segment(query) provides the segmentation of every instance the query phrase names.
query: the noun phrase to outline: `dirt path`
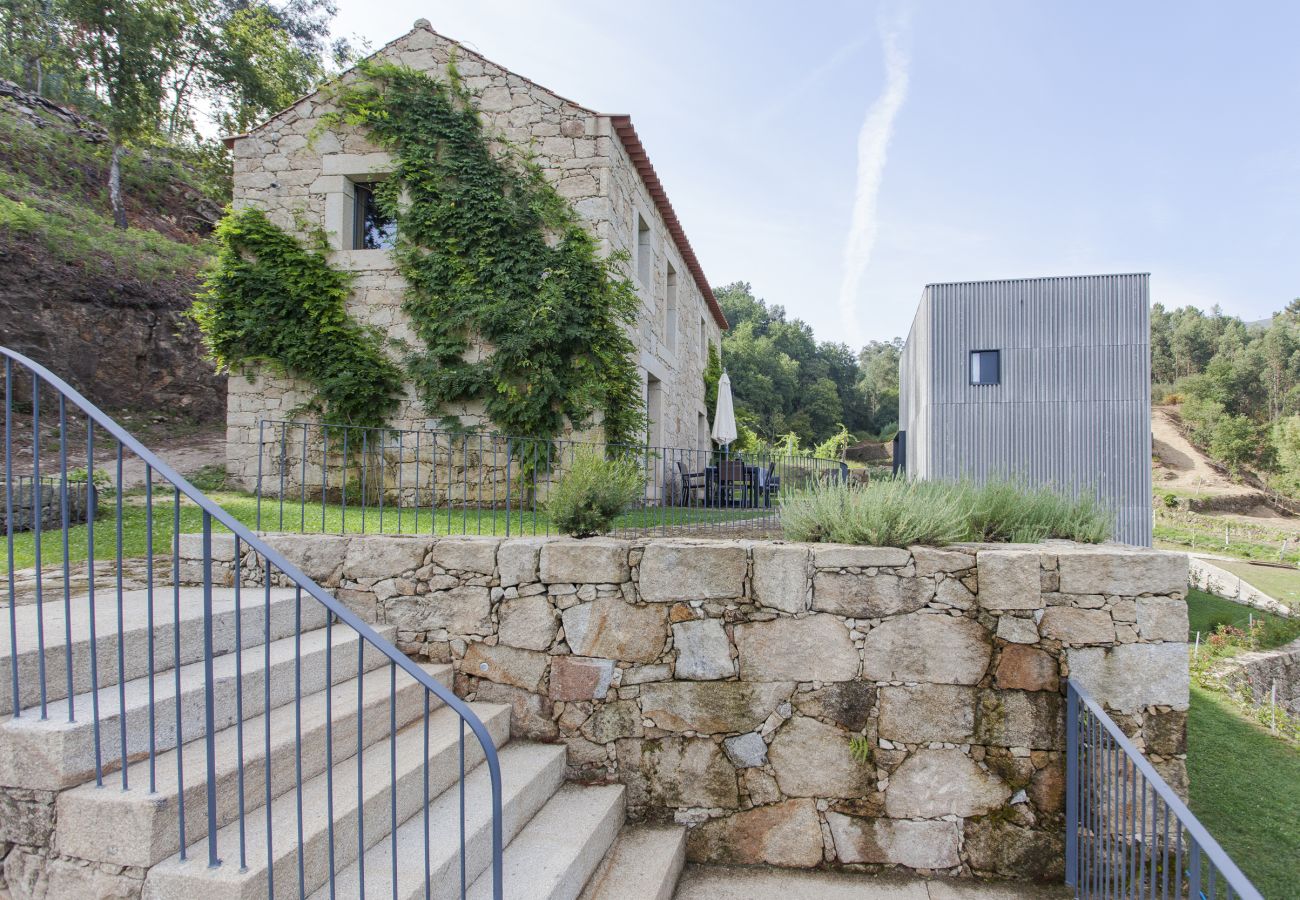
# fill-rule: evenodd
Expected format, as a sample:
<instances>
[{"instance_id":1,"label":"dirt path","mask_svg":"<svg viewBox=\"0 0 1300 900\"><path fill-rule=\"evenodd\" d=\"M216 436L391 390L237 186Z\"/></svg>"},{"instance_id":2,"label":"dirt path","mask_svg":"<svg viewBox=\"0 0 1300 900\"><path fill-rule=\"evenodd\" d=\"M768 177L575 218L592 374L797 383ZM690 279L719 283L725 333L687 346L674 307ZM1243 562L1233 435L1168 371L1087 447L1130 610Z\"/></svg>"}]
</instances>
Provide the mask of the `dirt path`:
<instances>
[{"instance_id":1,"label":"dirt path","mask_svg":"<svg viewBox=\"0 0 1300 900\"><path fill-rule=\"evenodd\" d=\"M1153 482L1156 489L1169 488L1210 496L1229 497L1244 497L1259 496L1263 507L1263 498L1258 492L1246 486L1235 484L1214 469L1204 455L1183 436L1178 427L1174 411L1165 407L1155 407L1152 411L1153 450L1156 460L1153 469Z\"/></svg>"}]
</instances>

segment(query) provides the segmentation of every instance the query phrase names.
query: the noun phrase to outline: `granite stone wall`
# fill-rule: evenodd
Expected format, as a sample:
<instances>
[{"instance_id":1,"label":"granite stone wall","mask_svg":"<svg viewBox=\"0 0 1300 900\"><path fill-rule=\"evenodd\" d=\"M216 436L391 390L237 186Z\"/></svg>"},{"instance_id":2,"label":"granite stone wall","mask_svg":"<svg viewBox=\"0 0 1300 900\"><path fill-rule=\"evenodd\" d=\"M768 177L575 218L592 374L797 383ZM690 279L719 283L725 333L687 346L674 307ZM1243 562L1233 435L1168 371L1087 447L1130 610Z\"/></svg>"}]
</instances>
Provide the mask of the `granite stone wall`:
<instances>
[{"instance_id":1,"label":"granite stone wall","mask_svg":"<svg viewBox=\"0 0 1300 900\"><path fill-rule=\"evenodd\" d=\"M1105 705L1176 789L1183 789L1188 684L1185 556L1109 545L994 545L904 549L734 541L280 536L270 538L286 555L367 619L394 624L405 653L455 665L457 692L467 699L511 704L516 737L565 743L571 780L625 783L633 818L688 824L688 857L697 861L788 866L897 867L921 872L1059 880L1063 865L1064 679L1072 676ZM256 582L260 570L248 559L245 577ZM234 578L229 548L223 577Z\"/></svg>"}]
</instances>

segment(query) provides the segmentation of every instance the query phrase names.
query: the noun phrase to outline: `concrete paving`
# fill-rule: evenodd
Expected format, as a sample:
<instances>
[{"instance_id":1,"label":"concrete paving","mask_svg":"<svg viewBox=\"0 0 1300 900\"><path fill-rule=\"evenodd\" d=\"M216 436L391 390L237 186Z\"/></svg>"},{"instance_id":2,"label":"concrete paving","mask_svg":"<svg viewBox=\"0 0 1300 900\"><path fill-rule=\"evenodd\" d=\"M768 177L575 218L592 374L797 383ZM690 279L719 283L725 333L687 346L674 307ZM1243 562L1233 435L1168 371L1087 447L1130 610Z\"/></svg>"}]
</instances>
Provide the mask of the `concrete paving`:
<instances>
[{"instance_id":1,"label":"concrete paving","mask_svg":"<svg viewBox=\"0 0 1300 900\"><path fill-rule=\"evenodd\" d=\"M764 868L687 865L675 895L676 900L1058 900L1072 896L1066 887L1042 887L1009 882L993 883L954 879L922 879L822 872L802 872Z\"/></svg>"}]
</instances>

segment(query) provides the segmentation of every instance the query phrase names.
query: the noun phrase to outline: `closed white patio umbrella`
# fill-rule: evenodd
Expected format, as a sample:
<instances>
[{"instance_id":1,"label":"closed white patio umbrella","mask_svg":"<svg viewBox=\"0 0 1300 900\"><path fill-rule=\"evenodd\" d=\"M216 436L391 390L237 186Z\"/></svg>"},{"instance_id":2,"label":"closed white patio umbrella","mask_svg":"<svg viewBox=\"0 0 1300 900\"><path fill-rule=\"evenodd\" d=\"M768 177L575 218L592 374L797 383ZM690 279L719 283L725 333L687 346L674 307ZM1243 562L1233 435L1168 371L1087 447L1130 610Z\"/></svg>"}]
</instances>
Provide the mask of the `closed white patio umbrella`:
<instances>
[{"instance_id":1,"label":"closed white patio umbrella","mask_svg":"<svg viewBox=\"0 0 1300 900\"><path fill-rule=\"evenodd\" d=\"M737 439L737 432L731 386L728 374L724 371L719 381L716 409L711 435L714 441L725 446Z\"/></svg>"}]
</instances>

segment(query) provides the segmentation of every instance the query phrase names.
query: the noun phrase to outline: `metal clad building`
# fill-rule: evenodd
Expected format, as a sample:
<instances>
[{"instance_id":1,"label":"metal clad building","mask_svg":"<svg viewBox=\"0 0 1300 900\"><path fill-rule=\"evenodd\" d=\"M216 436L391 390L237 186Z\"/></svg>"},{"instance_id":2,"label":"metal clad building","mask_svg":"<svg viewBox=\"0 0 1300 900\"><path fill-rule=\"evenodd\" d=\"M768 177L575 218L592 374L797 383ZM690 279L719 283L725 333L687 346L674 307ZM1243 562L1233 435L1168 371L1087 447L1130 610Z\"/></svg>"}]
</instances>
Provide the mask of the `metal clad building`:
<instances>
[{"instance_id":1,"label":"metal clad building","mask_svg":"<svg viewBox=\"0 0 1300 900\"><path fill-rule=\"evenodd\" d=\"M1093 490L1117 511L1117 540L1149 547L1152 538L1151 483L1149 305L1147 274L1124 274L927 285L900 360L900 426L905 469L911 476L932 479L983 478L993 475L1017 476L1074 490Z\"/></svg>"}]
</instances>

